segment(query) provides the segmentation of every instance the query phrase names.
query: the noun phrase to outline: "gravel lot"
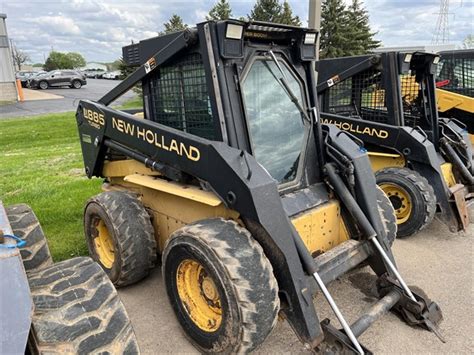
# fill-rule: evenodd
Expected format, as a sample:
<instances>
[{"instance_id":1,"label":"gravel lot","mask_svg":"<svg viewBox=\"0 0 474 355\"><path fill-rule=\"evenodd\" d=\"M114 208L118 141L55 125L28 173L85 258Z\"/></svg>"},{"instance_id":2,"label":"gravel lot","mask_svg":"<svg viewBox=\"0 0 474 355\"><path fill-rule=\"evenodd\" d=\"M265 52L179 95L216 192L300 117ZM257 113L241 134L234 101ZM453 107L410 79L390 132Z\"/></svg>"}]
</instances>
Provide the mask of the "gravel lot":
<instances>
[{"instance_id":1,"label":"gravel lot","mask_svg":"<svg viewBox=\"0 0 474 355\"><path fill-rule=\"evenodd\" d=\"M59 112L73 111L76 110L79 100L84 99L97 100L121 82L116 80L94 79L87 79L87 84L80 89L72 89L67 87L55 88L50 88L40 92L63 96L63 99L30 101L26 101L0 107L0 119L4 118L35 115ZM118 99L113 105L119 105L135 96L134 92L130 91Z\"/></svg>"},{"instance_id":2,"label":"gravel lot","mask_svg":"<svg viewBox=\"0 0 474 355\"><path fill-rule=\"evenodd\" d=\"M419 286L435 301L439 304L444 314L444 318L440 328L447 341L446 345L441 343L435 335L420 328L411 328L391 313L379 320L360 338L361 343L376 354L472 354L473 345L472 326L474 321L473 280L474 261L473 248L474 228L472 224L466 233L453 234L443 225L435 221L428 229L411 238L395 241L394 250L400 271L409 285ZM142 353L148 354L165 353L198 353L184 336L166 297L160 270L158 268L149 278L136 285L120 289L120 295L126 306L139 341ZM375 278L367 267L356 272L351 273L332 283L329 289L347 319L352 322L375 300L368 292ZM279 322L276 328L257 352L263 354L288 353L307 353L286 322ZM333 324L338 324L323 297L319 294L314 301L321 319L329 317Z\"/></svg>"}]
</instances>

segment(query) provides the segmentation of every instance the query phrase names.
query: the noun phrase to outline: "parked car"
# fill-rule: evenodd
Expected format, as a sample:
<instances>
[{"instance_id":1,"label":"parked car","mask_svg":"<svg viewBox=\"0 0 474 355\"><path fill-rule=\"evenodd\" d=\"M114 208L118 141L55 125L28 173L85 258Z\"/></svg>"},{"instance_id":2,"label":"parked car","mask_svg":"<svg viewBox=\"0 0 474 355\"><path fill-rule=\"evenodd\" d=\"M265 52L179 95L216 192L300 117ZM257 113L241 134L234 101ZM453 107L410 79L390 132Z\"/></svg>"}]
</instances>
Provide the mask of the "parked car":
<instances>
[{"instance_id":1,"label":"parked car","mask_svg":"<svg viewBox=\"0 0 474 355\"><path fill-rule=\"evenodd\" d=\"M85 69L83 72L87 78L102 78L106 71L102 69Z\"/></svg>"},{"instance_id":2,"label":"parked car","mask_svg":"<svg viewBox=\"0 0 474 355\"><path fill-rule=\"evenodd\" d=\"M121 72L119 71L113 71L109 72L106 72L103 76L104 79L119 80L121 76Z\"/></svg>"},{"instance_id":3,"label":"parked car","mask_svg":"<svg viewBox=\"0 0 474 355\"><path fill-rule=\"evenodd\" d=\"M39 72L35 72L29 76L28 75L26 86L27 87L29 88L30 86L30 82L34 79L44 75L48 73L45 71L37 71Z\"/></svg>"},{"instance_id":4,"label":"parked car","mask_svg":"<svg viewBox=\"0 0 474 355\"><path fill-rule=\"evenodd\" d=\"M35 88L46 89L49 87L53 87L68 86L72 88L78 89L87 84L86 78L83 74L73 70L54 70L42 75L37 76L31 79L29 83L29 88Z\"/></svg>"},{"instance_id":5,"label":"parked car","mask_svg":"<svg viewBox=\"0 0 474 355\"><path fill-rule=\"evenodd\" d=\"M22 87L27 87L28 80L34 75L37 73L33 71L20 71L15 74L16 79L19 79L21 82Z\"/></svg>"}]
</instances>

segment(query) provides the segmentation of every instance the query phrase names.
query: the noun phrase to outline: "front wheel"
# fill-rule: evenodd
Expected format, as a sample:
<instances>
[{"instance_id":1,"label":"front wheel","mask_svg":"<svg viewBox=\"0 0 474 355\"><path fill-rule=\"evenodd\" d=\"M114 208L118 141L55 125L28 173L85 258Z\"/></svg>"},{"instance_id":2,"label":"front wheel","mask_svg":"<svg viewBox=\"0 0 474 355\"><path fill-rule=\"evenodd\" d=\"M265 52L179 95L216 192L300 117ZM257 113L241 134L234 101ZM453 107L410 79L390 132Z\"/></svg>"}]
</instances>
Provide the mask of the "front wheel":
<instances>
[{"instance_id":1,"label":"front wheel","mask_svg":"<svg viewBox=\"0 0 474 355\"><path fill-rule=\"evenodd\" d=\"M41 81L39 84L39 88L43 90L47 89L49 86L48 82L46 81Z\"/></svg>"},{"instance_id":2,"label":"front wheel","mask_svg":"<svg viewBox=\"0 0 474 355\"><path fill-rule=\"evenodd\" d=\"M72 83L71 87L75 89L80 89L82 87L82 83L78 80L74 80Z\"/></svg>"},{"instance_id":3,"label":"front wheel","mask_svg":"<svg viewBox=\"0 0 474 355\"><path fill-rule=\"evenodd\" d=\"M425 228L433 220L436 210L436 198L432 187L425 178L417 172L407 168L386 168L376 172L376 178L378 186L382 189L390 200L393 206L397 220L398 229L397 236L402 237L410 236Z\"/></svg>"},{"instance_id":4,"label":"front wheel","mask_svg":"<svg viewBox=\"0 0 474 355\"><path fill-rule=\"evenodd\" d=\"M279 307L278 286L272 268L261 247L251 236L249 232L234 222L221 219L210 219L191 224L176 231L166 243L163 254L163 275L168 296L176 315L188 338L197 348L206 353L244 353L252 351L263 342L276 324Z\"/></svg>"},{"instance_id":5,"label":"front wheel","mask_svg":"<svg viewBox=\"0 0 474 355\"><path fill-rule=\"evenodd\" d=\"M384 227L388 244L391 247L396 239L398 227L397 224L396 214L392 204L390 200L381 188L377 185L377 201L379 213Z\"/></svg>"}]
</instances>

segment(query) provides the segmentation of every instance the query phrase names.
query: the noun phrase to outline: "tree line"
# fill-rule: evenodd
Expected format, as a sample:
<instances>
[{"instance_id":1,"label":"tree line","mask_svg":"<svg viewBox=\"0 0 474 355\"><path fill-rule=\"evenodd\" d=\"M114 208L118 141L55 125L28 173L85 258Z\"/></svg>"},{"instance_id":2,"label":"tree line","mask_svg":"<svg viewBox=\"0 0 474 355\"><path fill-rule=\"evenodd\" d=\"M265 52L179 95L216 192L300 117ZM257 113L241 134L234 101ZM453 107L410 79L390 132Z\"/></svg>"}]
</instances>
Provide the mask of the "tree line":
<instances>
[{"instance_id":1,"label":"tree line","mask_svg":"<svg viewBox=\"0 0 474 355\"><path fill-rule=\"evenodd\" d=\"M320 38L320 58L327 58L365 54L380 46L381 42L374 39L376 33L371 30L367 11L360 0L354 0L347 6L344 0L323 0L322 7ZM272 0L257 0L247 17L240 17L241 20L263 21L298 26L302 26L302 21L293 11L288 1ZM209 11L206 20L226 20L233 17L229 0L219 0ZM189 27L178 14L173 14L165 24L163 34L184 30Z\"/></svg>"},{"instance_id":2,"label":"tree line","mask_svg":"<svg viewBox=\"0 0 474 355\"><path fill-rule=\"evenodd\" d=\"M348 6L344 0L323 0L320 35L320 58L326 58L365 54L380 46L380 42L373 38L377 34L370 29L369 16L361 0L352 0ZM240 20L263 21L298 26L302 26L302 21L294 12L287 0L257 0L247 17L240 17ZM82 68L86 63L81 54L72 52L66 53L51 51L44 65L45 70ZM228 0L218 0L207 14L206 20L226 20L233 17L232 9ZM173 14L168 21L164 23L164 30L159 34L165 34L183 30L189 27L178 14ZM17 64L21 68L20 60L24 63L25 58L21 59L19 54ZM127 72L123 62L119 69Z\"/></svg>"}]
</instances>

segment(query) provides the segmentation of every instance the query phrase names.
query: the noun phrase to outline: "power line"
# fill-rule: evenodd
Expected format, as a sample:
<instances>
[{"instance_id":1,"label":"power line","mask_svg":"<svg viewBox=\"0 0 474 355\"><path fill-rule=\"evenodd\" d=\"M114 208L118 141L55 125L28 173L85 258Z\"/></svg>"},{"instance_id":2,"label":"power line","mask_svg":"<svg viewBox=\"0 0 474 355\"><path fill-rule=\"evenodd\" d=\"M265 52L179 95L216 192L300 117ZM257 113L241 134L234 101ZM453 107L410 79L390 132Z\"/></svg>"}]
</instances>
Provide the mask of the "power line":
<instances>
[{"instance_id":1,"label":"power line","mask_svg":"<svg viewBox=\"0 0 474 355\"><path fill-rule=\"evenodd\" d=\"M440 0L440 8L437 21L435 30L432 41L432 44L445 44L449 42L449 17L452 13L449 12L449 0Z\"/></svg>"}]
</instances>

